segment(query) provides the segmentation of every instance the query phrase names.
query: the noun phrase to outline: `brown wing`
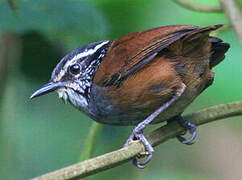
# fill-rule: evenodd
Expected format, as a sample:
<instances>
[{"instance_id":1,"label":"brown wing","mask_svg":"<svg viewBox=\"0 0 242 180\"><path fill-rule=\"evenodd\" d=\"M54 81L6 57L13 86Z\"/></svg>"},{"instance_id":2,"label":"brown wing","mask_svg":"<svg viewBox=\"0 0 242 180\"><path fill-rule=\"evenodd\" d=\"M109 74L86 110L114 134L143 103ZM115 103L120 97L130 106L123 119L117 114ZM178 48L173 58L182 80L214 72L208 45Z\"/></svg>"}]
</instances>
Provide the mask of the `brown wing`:
<instances>
[{"instance_id":1,"label":"brown wing","mask_svg":"<svg viewBox=\"0 0 242 180\"><path fill-rule=\"evenodd\" d=\"M94 77L94 83L101 87L105 87L108 91L107 97L114 105L135 113L139 108L139 112L143 112L144 117L151 113L156 109L172 98L183 83L186 85L186 94L183 98L182 102L175 107L176 110L171 110L163 117L166 119L183 111L187 105L191 103L195 97L199 95L210 77L211 72L209 65L209 59L211 51L211 44L209 36L209 32L222 26L212 26L201 28L194 26L167 26L146 31L129 34L115 41L113 41L106 56L103 60L99 68Z\"/></svg>"},{"instance_id":2,"label":"brown wing","mask_svg":"<svg viewBox=\"0 0 242 180\"><path fill-rule=\"evenodd\" d=\"M157 53L171 44L177 40L192 32L192 31L200 29L200 28L196 26L182 25L177 25L175 26L166 26L152 29L145 31L132 33L125 36L112 42L108 51L99 68L94 77L94 82L100 86L110 86L114 85L119 86L122 81L126 79L131 75L134 74L141 69L147 64L154 59Z\"/></svg>"},{"instance_id":3,"label":"brown wing","mask_svg":"<svg viewBox=\"0 0 242 180\"><path fill-rule=\"evenodd\" d=\"M182 50L182 56L186 56L187 53L191 56L196 53L202 56L205 54L209 55L210 51L210 43L206 46L200 44L203 43L208 43L208 36L209 32L218 29L223 25L218 25L201 28L196 26L182 25L177 25L175 26L168 26L160 27L152 29L145 31L132 33L125 36L112 42L108 51L99 68L94 77L94 82L100 86L110 86L114 85L118 87L122 82L123 80L127 79L130 75L134 74L155 58L158 53L165 48L174 43L175 47L177 43L174 42L186 36L182 41L184 46ZM206 49L199 51L197 47L203 47ZM192 51L196 48L196 52Z\"/></svg>"}]
</instances>

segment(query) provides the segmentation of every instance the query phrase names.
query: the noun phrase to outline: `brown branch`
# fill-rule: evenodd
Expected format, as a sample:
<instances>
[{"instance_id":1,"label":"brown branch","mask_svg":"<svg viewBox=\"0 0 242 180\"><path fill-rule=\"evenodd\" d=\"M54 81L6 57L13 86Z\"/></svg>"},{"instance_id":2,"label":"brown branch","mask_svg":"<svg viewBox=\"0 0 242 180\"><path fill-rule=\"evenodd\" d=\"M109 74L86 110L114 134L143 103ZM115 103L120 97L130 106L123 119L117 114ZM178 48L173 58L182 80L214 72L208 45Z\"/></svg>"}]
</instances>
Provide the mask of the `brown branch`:
<instances>
[{"instance_id":1,"label":"brown branch","mask_svg":"<svg viewBox=\"0 0 242 180\"><path fill-rule=\"evenodd\" d=\"M133 141L129 146L91 159L69 166L53 172L34 178L35 180L50 179L71 179L82 178L105 170L111 168L115 167L128 161L135 157L138 153L144 152L145 148L144 148L143 144L138 141ZM228 104L220 105L211 107L191 114L185 115L184 118L197 125L201 125L207 123L217 120L242 115L242 101L236 102ZM169 139L174 137L179 134L184 130L176 121L172 121L171 123L155 130L147 135L147 138L152 145L155 146L168 140Z\"/></svg>"},{"instance_id":2,"label":"brown branch","mask_svg":"<svg viewBox=\"0 0 242 180\"><path fill-rule=\"evenodd\" d=\"M222 13L222 8L219 6L211 6L203 5L195 3L185 0L173 0L174 2L183 7L187 9L200 12L213 13Z\"/></svg>"},{"instance_id":3,"label":"brown branch","mask_svg":"<svg viewBox=\"0 0 242 180\"><path fill-rule=\"evenodd\" d=\"M228 18L234 29L239 40L241 45L242 45L242 14L239 3L235 0L220 0L220 3Z\"/></svg>"}]
</instances>

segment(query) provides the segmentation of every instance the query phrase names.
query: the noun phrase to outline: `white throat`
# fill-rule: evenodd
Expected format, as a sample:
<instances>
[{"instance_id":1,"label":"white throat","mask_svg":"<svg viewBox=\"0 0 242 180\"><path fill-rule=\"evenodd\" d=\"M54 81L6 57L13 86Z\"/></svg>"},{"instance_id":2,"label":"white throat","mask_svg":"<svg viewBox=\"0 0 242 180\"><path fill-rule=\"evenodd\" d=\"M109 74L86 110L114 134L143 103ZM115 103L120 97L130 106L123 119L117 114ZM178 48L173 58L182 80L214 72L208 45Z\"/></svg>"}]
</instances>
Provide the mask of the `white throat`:
<instances>
[{"instance_id":1,"label":"white throat","mask_svg":"<svg viewBox=\"0 0 242 180\"><path fill-rule=\"evenodd\" d=\"M63 99L65 103L69 100L73 105L79 109L80 108L81 108L85 109L88 105L87 99L80 94L77 93L73 90L69 88L61 88L57 90L57 91L59 98Z\"/></svg>"}]
</instances>

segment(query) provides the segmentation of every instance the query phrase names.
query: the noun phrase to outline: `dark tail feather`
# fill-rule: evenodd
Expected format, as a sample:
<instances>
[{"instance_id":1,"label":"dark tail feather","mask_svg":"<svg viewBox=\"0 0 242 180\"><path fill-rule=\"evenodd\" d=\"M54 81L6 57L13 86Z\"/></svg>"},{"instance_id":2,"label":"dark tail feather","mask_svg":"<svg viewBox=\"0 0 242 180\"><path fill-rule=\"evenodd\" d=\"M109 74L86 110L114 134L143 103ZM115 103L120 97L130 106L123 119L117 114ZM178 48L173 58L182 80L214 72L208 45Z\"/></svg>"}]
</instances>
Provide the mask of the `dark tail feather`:
<instances>
[{"instance_id":1,"label":"dark tail feather","mask_svg":"<svg viewBox=\"0 0 242 180\"><path fill-rule=\"evenodd\" d=\"M210 37L211 46L211 50L210 65L211 68L215 66L221 62L225 57L225 53L227 52L230 47L230 44L226 43L224 43L221 39L214 37Z\"/></svg>"}]
</instances>

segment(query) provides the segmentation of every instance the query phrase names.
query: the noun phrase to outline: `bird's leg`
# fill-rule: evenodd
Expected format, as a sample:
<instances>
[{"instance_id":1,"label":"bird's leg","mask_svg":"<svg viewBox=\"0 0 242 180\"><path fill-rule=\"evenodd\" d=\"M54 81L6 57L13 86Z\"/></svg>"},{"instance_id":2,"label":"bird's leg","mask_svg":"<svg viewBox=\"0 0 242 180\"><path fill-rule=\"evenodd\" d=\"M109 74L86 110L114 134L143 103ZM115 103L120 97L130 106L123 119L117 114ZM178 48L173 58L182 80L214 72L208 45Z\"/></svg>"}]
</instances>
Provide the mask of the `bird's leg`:
<instances>
[{"instance_id":1,"label":"bird's leg","mask_svg":"<svg viewBox=\"0 0 242 180\"><path fill-rule=\"evenodd\" d=\"M176 118L181 126L182 126L188 130L191 135L191 137L186 139L187 138L182 137L184 136L178 135L176 136L179 141L184 144L189 145L191 145L195 142L193 141L196 137L197 132L197 128L196 125L195 125L192 123L186 120L180 115L176 117Z\"/></svg>"},{"instance_id":2,"label":"bird's leg","mask_svg":"<svg viewBox=\"0 0 242 180\"><path fill-rule=\"evenodd\" d=\"M182 95L186 87L185 84L182 84L182 86L179 90L174 97L164 104L153 113L146 118L145 120L140 123L134 128L132 133L128 139L127 140L124 146L127 146L131 140L140 140L144 145L146 150L147 156L146 160L143 162L138 162L137 157L133 160L134 165L138 167L139 168L144 168L146 164L150 161L152 157L152 152L153 154L154 150L152 146L148 141L144 135L143 136L143 131L147 125L151 123L156 117L166 109L175 101Z\"/></svg>"}]
</instances>

